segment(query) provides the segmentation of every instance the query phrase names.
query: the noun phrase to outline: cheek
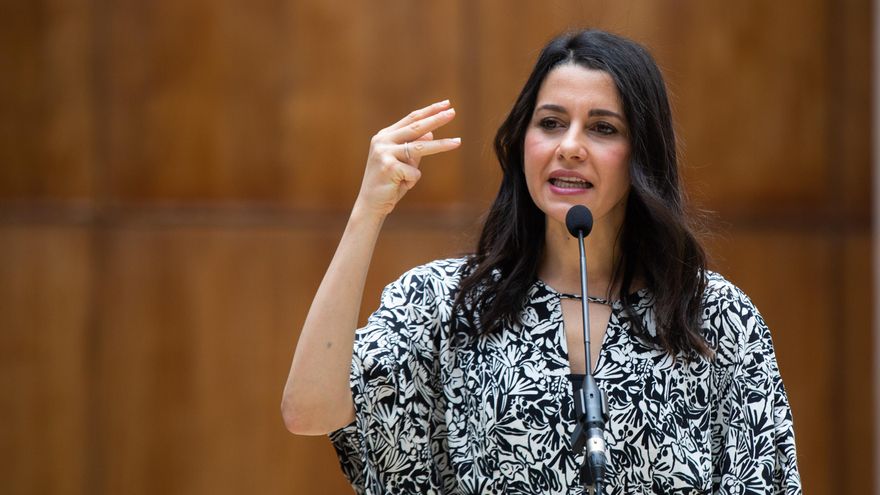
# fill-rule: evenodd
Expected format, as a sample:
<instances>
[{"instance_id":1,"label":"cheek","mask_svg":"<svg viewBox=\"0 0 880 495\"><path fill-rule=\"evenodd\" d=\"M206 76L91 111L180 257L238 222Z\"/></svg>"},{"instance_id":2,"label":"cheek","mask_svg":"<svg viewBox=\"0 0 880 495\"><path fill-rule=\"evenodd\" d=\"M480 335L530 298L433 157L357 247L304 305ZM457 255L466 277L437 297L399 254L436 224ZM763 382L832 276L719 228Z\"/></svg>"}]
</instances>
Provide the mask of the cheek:
<instances>
[{"instance_id":1,"label":"cheek","mask_svg":"<svg viewBox=\"0 0 880 495\"><path fill-rule=\"evenodd\" d=\"M602 163L607 164L607 169L615 178L615 182L629 184L630 180L629 167L630 154L628 149L624 148L610 148L603 150Z\"/></svg>"},{"instance_id":2,"label":"cheek","mask_svg":"<svg viewBox=\"0 0 880 495\"><path fill-rule=\"evenodd\" d=\"M548 153L552 154L554 149L552 141L543 136L538 132L534 132L530 130L526 134L524 138L524 152L525 158L534 160L545 159Z\"/></svg>"},{"instance_id":3,"label":"cheek","mask_svg":"<svg viewBox=\"0 0 880 495\"><path fill-rule=\"evenodd\" d=\"M544 164L547 163L546 154L546 142L536 132L526 132L523 144L523 164L524 168L523 172L526 180L526 185L532 199L536 204L540 201L538 192L539 188L539 184L543 182L542 175L544 168Z\"/></svg>"},{"instance_id":4,"label":"cheek","mask_svg":"<svg viewBox=\"0 0 880 495\"><path fill-rule=\"evenodd\" d=\"M552 160L554 148L548 139L535 132L527 132L524 138L523 156L524 166L524 172L528 182L540 181L542 173L546 167Z\"/></svg>"},{"instance_id":5,"label":"cheek","mask_svg":"<svg viewBox=\"0 0 880 495\"><path fill-rule=\"evenodd\" d=\"M621 166L628 165L630 154L629 146L615 145L607 146L598 147L592 151L601 154L602 161L606 163L619 165Z\"/></svg>"}]
</instances>

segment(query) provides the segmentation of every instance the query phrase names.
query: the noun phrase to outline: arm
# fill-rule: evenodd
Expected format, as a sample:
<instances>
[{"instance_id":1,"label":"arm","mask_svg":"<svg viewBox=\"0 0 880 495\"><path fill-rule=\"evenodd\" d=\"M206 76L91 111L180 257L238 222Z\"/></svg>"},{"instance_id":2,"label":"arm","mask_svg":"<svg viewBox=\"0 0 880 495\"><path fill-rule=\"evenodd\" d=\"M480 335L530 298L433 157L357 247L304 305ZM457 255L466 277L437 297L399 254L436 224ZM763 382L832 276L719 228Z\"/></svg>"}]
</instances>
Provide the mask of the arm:
<instances>
[{"instance_id":1,"label":"arm","mask_svg":"<svg viewBox=\"0 0 880 495\"><path fill-rule=\"evenodd\" d=\"M770 332L761 315L745 295L738 291L738 296L726 310L728 314L719 319L731 337L726 350L722 350L720 356L727 356L728 366L729 380L720 397L718 437L716 441L715 488L718 493L769 493L797 495L801 492L791 411L779 371Z\"/></svg>"},{"instance_id":2,"label":"arm","mask_svg":"<svg viewBox=\"0 0 880 495\"><path fill-rule=\"evenodd\" d=\"M454 111L446 100L416 111L393 125L381 131L372 139L363 182L341 241L315 296L300 334L282 398L282 416L289 431L300 434L326 434L351 422L355 417L349 381L354 336L366 278L374 247L385 218L404 195L420 179L419 162L421 157L454 149L461 143L456 139L433 139L432 131L454 119Z\"/></svg>"}]
</instances>

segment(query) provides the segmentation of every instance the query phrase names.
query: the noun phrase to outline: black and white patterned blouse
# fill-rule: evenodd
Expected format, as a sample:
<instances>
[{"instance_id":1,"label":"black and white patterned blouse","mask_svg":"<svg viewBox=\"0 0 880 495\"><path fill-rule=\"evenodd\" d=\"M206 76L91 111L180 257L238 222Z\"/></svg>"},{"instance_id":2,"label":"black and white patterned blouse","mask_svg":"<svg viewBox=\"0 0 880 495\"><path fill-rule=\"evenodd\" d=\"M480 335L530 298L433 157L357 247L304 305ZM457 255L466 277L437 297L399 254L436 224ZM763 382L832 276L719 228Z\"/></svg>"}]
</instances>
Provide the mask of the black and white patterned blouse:
<instances>
[{"instance_id":1,"label":"black and white patterned blouse","mask_svg":"<svg viewBox=\"0 0 880 495\"><path fill-rule=\"evenodd\" d=\"M583 457L571 451L570 437L576 425L560 295L538 279L531 288L518 325L470 339L451 329L467 322L451 313L452 295L460 280L464 259L434 261L407 272L385 289L380 307L357 332L350 377L357 420L330 435L345 474L359 494L566 494L583 493L578 476ZM791 413L776 362L769 330L751 301L740 290L716 273L710 273L704 300L704 334L716 353L714 361L675 359L633 334L620 301L614 303L596 368L597 384L607 392L610 412L605 435L609 453L607 494L702 493L742 494L801 493ZM653 296L645 289L630 296L630 302L653 334Z\"/></svg>"}]
</instances>

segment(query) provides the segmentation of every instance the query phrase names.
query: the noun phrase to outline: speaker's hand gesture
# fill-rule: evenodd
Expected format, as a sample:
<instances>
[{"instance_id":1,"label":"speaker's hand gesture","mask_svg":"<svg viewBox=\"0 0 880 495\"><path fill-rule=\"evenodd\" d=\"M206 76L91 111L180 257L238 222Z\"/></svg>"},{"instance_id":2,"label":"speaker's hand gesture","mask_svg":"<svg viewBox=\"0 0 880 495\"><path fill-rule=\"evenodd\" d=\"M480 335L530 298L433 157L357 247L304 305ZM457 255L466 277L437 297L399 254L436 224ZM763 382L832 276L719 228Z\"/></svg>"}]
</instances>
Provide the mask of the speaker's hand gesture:
<instances>
[{"instance_id":1,"label":"speaker's hand gesture","mask_svg":"<svg viewBox=\"0 0 880 495\"><path fill-rule=\"evenodd\" d=\"M460 146L460 138L434 139L433 131L451 121L455 116L455 111L446 100L412 112L396 123L378 132L372 139L364 177L355 207L366 212L379 214L383 216L391 212L398 202L415 184L421 176L419 165L422 157L451 150Z\"/></svg>"}]
</instances>

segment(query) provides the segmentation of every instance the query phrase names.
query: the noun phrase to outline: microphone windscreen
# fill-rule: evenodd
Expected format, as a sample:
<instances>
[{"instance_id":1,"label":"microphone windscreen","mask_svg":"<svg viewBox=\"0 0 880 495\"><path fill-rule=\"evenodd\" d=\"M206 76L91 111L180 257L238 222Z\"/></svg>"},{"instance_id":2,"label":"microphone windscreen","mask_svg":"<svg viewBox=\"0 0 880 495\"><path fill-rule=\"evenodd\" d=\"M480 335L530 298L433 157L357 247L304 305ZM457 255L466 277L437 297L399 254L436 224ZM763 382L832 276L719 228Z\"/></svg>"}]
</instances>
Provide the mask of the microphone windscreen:
<instances>
[{"instance_id":1,"label":"microphone windscreen","mask_svg":"<svg viewBox=\"0 0 880 495\"><path fill-rule=\"evenodd\" d=\"M591 231L593 224L593 218L591 212L586 206L580 205L575 205L569 209L566 215L566 226L569 232L572 236L577 237L579 232L582 232L584 237L588 236Z\"/></svg>"}]
</instances>

